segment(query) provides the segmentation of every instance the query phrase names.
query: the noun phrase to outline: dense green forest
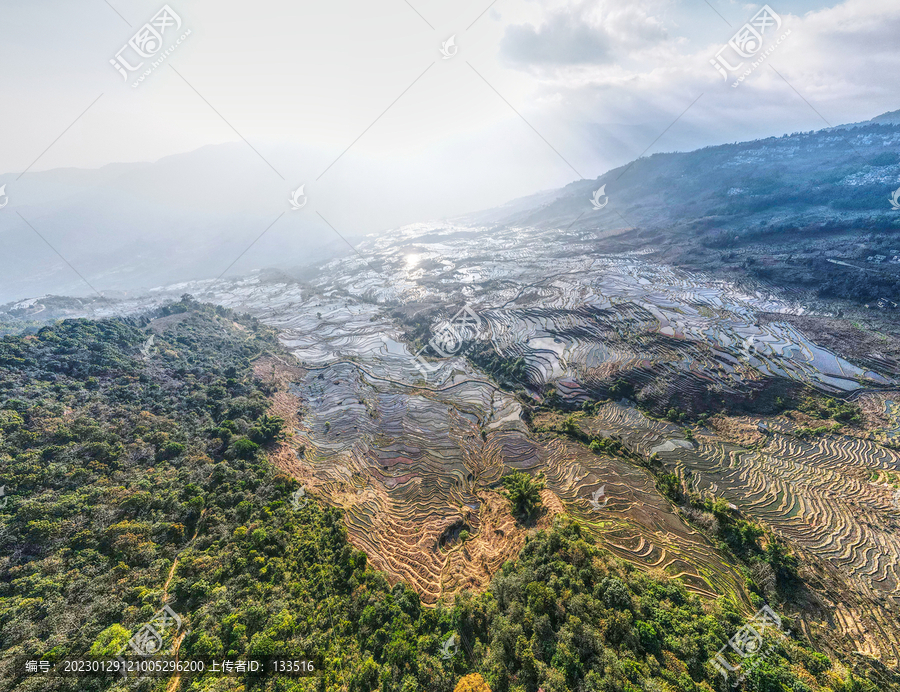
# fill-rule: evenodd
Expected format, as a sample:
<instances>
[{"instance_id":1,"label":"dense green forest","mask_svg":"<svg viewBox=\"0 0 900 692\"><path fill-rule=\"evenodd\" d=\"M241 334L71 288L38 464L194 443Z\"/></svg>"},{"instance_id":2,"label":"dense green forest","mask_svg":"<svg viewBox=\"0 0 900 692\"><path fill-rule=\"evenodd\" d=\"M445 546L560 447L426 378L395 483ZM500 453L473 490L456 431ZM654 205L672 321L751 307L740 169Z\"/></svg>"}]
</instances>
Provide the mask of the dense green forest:
<instances>
[{"instance_id":1,"label":"dense green forest","mask_svg":"<svg viewBox=\"0 0 900 692\"><path fill-rule=\"evenodd\" d=\"M672 578L641 573L601 551L573 520L563 517L550 530L531 533L517 561L506 563L485 594L460 593L454 603L427 609L404 583L392 585L349 543L340 513L316 497L297 502L299 484L273 467L266 453L288 431L267 409L275 385L253 371L255 359L281 350L274 333L253 319L185 298L142 318L63 321L30 334L0 339L0 484L5 484L6 504L0 507L0 689L34 692L72 690L225 690L389 692L484 690L480 675L493 692L651 692L731 689L713 665L713 657L749 616L727 601L704 603ZM256 678L205 676L145 679L127 685L114 678L43 677L24 673L22 659L115 654L165 603L183 620L165 633L165 649L178 645L179 656L288 656L315 661L316 676ZM796 639L773 635L768 656L745 668L736 688L762 692L867 691L875 687ZM523 483L509 483L510 498L530 517L535 499Z\"/></svg>"}]
</instances>

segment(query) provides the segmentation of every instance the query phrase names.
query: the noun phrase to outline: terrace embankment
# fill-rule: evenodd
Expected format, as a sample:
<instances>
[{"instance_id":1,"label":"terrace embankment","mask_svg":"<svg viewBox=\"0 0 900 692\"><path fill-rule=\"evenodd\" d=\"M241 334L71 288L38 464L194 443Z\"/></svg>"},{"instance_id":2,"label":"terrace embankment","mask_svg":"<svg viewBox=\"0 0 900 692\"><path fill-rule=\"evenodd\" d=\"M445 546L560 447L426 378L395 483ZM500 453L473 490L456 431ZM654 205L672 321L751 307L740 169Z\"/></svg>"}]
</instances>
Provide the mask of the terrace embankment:
<instances>
[{"instance_id":1,"label":"terrace embankment","mask_svg":"<svg viewBox=\"0 0 900 692\"><path fill-rule=\"evenodd\" d=\"M837 649L898 663L898 575L897 514L888 484L900 482L894 445L900 433L896 377L877 360L822 346L805 331L807 307L760 286L742 286L648 262L637 254L602 256L592 250L592 237L527 229L503 229L491 234L410 228L401 244L379 240L371 254L379 261L339 260L305 286L248 280L203 298L248 310L281 331L282 341L304 367L285 378L281 402L293 432L278 462L324 500L343 509L351 540L393 578L408 580L431 605L465 587L480 588L504 560L515 556L528 528L515 523L497 492L500 478L513 470L545 475L545 511L571 513L612 552L640 568L680 576L696 592L756 606L743 566L686 510L662 491L658 472L672 475L685 492L722 499L800 558L800 571L807 588L788 605L803 629ZM625 450L589 447L536 421L529 428L530 408L540 403L570 412L588 403L592 412L579 424L590 438L619 438ZM449 319L466 304L471 327L458 351L412 355L441 329L434 316ZM806 398L835 397L828 406L843 416L852 401L864 415L860 422L816 419L815 412L780 413ZM635 400L642 406L595 402L604 397ZM700 411L722 411L705 424L696 423ZM652 417L672 410L677 424Z\"/></svg>"},{"instance_id":2,"label":"terrace embankment","mask_svg":"<svg viewBox=\"0 0 900 692\"><path fill-rule=\"evenodd\" d=\"M779 595L785 608L820 646L846 654L854 652L895 666L900 660L900 643L896 625L900 613L900 508L897 492L887 481L900 479L900 454L874 439L883 433L871 429L886 418L873 416L878 402L885 403L886 393L862 396L862 409L874 412L858 425L840 431L812 433L791 416L715 416L705 425L684 426L646 416L636 408L610 402L595 407L591 413L575 415L577 428L586 439L616 439L625 453L658 463L660 473L675 473L684 493L700 498L722 498L732 505L738 516L762 526L791 549L800 560L799 581ZM562 414L544 413L533 420L538 429L559 428ZM606 484L606 496L616 498L617 485ZM889 426L897 423L888 417Z\"/></svg>"},{"instance_id":3,"label":"terrace embankment","mask_svg":"<svg viewBox=\"0 0 900 692\"><path fill-rule=\"evenodd\" d=\"M350 363L318 370L287 368L283 361L268 359L257 364L258 373L281 385L273 397L274 412L286 419L292 431L274 457L282 469L303 480L308 491L343 509L351 541L368 554L373 565L415 586L425 603L435 603L464 588L483 589L502 563L517 556L528 531L548 526L554 514L566 512L576 516L611 552L642 568L681 577L692 590L711 598L725 593L750 606L741 575L707 538L683 521L656 488L651 473L615 456L599 455L551 435L533 436L522 422L517 402L508 395L477 380L446 391L403 387L370 378ZM511 516L508 503L497 491L500 477L513 470L544 474L543 511L534 525L523 526ZM606 495L595 502L593 495L604 486Z\"/></svg>"},{"instance_id":4,"label":"terrace embankment","mask_svg":"<svg viewBox=\"0 0 900 692\"><path fill-rule=\"evenodd\" d=\"M539 412L529 431L518 418L498 421L490 405L513 406L503 392L455 394L455 405L448 405L445 393L415 387L398 394L393 385L368 382L352 364L319 372L293 366L282 359L264 358L256 363L257 376L274 382L273 407L293 431L275 455L280 468L302 479L309 492L344 510L351 542L368 553L373 564L416 587L424 602L433 604L463 589L483 589L505 560L515 558L529 529L544 527L555 513L571 513L612 553L646 571L658 570L682 578L691 589L711 599L726 594L751 608L744 575L714 539L658 490L655 475L641 462L654 456L690 490L704 496L722 497L786 542L801 561L800 574L805 586L783 605L818 644L841 653L856 652L888 663L899 659L896 627L899 587L898 509L892 503L892 488L871 480L873 471L900 472L900 454L863 437L864 425L854 435L828 434L800 437L798 423L787 416L716 416L705 426L695 425L688 441L683 426L650 418L636 408L608 402L589 414L577 414L578 427L590 438L615 439L623 444L622 454L594 453L581 441L553 432L566 417L563 413ZM497 488L498 478L512 469L544 474L543 513L534 528L517 523ZM341 385L353 382L353 405L361 416L346 420L340 415L351 403ZM345 407L327 405L314 396L337 396ZM865 398L863 409L876 406Z\"/></svg>"}]
</instances>

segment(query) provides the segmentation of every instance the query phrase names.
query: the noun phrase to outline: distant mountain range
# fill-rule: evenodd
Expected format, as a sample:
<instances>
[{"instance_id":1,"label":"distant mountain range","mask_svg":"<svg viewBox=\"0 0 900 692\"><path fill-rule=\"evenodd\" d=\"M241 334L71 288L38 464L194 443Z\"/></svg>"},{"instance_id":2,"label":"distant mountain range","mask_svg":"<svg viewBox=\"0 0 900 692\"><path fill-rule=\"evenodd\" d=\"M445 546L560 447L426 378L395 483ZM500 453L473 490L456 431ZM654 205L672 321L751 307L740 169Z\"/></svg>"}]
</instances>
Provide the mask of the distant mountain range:
<instances>
[{"instance_id":1,"label":"distant mountain range","mask_svg":"<svg viewBox=\"0 0 900 692\"><path fill-rule=\"evenodd\" d=\"M288 193L302 182L284 183L243 143L209 146L190 153L166 157L152 163L114 164L91 170L69 168L0 177L0 185L5 184L9 202L0 215L0 239L6 251L0 255L0 300L12 300L51 292L83 296L91 293L75 272L46 243L50 244L92 285L112 297L186 279L218 277L283 212L290 210ZM315 238L309 217L296 216L283 218L267 233L267 242L260 245L270 261L280 257L314 261L335 253L341 241L336 236ZM311 152L296 151L291 156L300 160L313 156ZM251 268L261 255L249 256ZM247 271L247 264L234 269Z\"/></svg>"},{"instance_id":2,"label":"distant mountain range","mask_svg":"<svg viewBox=\"0 0 900 692\"><path fill-rule=\"evenodd\" d=\"M652 250L656 260L736 278L742 273L782 287L806 289L817 297L844 299L892 309L900 300L900 207L892 202L900 188L900 110L861 123L746 142L709 147L691 152L655 154L612 170L597 179L576 181L560 190L518 200L503 207L466 217L472 223L553 228L594 238L598 251Z\"/></svg>"},{"instance_id":3,"label":"distant mountain range","mask_svg":"<svg viewBox=\"0 0 900 692\"><path fill-rule=\"evenodd\" d=\"M823 225L885 230L900 228L900 213L893 211L888 197L900 184L900 111L894 111L862 123L753 141L709 147L691 152L655 154L612 170L594 180L575 181L561 190L511 202L508 207L471 215L471 220L516 225L552 226L572 230L617 231L618 244L635 247L696 238L708 244L728 244L733 236L745 240L790 228L811 230ZM600 210L591 205L593 193L603 187Z\"/></svg>"},{"instance_id":4,"label":"distant mountain range","mask_svg":"<svg viewBox=\"0 0 900 692\"><path fill-rule=\"evenodd\" d=\"M789 264L785 277L772 275L767 278L788 283L853 271L825 260L856 261L883 255L885 267L900 250L900 241L893 239L900 225L900 211L894 211L888 197L900 186L900 110L861 123L681 153L656 154L611 170L595 180L581 180L464 217L463 221L478 225L556 227L568 233L594 234L600 250L654 249L662 260L712 271L760 259L779 245L785 256L805 257L805 265ZM245 144L215 145L150 163L115 164L92 170L64 169L0 177L9 203L0 213L0 241L6 251L0 255L0 303L50 293L87 296L91 292L73 268L104 295L118 297L185 280L217 277L239 257L230 274L268 266L291 270L350 252L349 246L310 208L292 213L286 199L296 183L313 179L323 153L299 149L281 152L282 159L296 161L297 181L272 184L273 171ZM373 172L360 173L374 185L354 187L351 199L334 196L328 201L338 218L329 220L353 246L362 239L368 199L384 194ZM887 297L899 301L890 269L866 267L877 278L871 294L851 296L865 300ZM597 210L591 201L599 190Z\"/></svg>"}]
</instances>

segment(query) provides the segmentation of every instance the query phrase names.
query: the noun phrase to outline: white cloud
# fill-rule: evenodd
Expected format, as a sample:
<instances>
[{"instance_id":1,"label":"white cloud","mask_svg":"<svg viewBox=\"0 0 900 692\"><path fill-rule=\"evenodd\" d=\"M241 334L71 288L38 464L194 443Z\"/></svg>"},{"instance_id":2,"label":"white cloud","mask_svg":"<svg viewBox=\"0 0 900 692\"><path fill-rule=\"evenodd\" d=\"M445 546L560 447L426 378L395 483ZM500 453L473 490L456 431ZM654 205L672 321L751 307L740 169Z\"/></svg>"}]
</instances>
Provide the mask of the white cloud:
<instances>
[{"instance_id":1,"label":"white cloud","mask_svg":"<svg viewBox=\"0 0 900 692\"><path fill-rule=\"evenodd\" d=\"M718 143L751 139L811 129L868 119L883 112L900 108L900 56L895 39L900 33L900 5L893 0L848 0L832 7L815 10L799 16L782 13L784 24L778 32L765 35L767 47L788 29L791 35L736 89L722 79L709 62L741 24L716 27L704 41L686 39L684 30L694 18L665 12L658 3L635 3L618 15L605 2L557 5L531 24L511 24L501 47L507 62L534 77L534 103L545 109L542 116L549 122L562 121L592 150L594 169L621 164L642 153L667 127L672 126L648 152L685 150ZM732 9L728 17L748 21L761 5ZM673 125L676 118L702 93L700 100ZM591 31L592 45L578 38Z\"/></svg>"},{"instance_id":2,"label":"white cloud","mask_svg":"<svg viewBox=\"0 0 900 692\"><path fill-rule=\"evenodd\" d=\"M507 27L500 46L501 56L512 66L531 68L555 68L568 65L608 65L634 51L642 50L666 40L668 34L662 23L652 12L661 3L655 2L637 2L623 7L617 2L592 2L588 0L551 8L537 25L530 23L512 24Z\"/></svg>"},{"instance_id":3,"label":"white cloud","mask_svg":"<svg viewBox=\"0 0 900 692\"><path fill-rule=\"evenodd\" d=\"M48 0L52 13L28 3L17 5L0 31L0 57L9 68L0 73L0 89L11 97L0 115L0 130L5 133L3 173L23 171L102 91L105 96L46 153L32 170L152 159L218 142L238 141L235 129L265 155L286 179L282 181L257 157L238 173L275 188L279 200L305 180L313 180L352 142L349 152L308 192L331 196L337 209L357 212L359 233L381 230L388 224L464 212L567 183L577 176L569 166L592 178L645 152L672 151L821 127L825 124L766 64L736 89L731 89L708 63L711 57L760 6L713 0L722 18L700 0L554 0L498 2L474 24L489 0L417 0L413 3L428 23L404 3L263 3L250 12L237 0L200 0L177 3L195 34L171 62L228 123L167 67L138 90L127 88L107 60L134 31L102 2L86 14L64 0ZM815 10L790 16L772 0L793 33L768 61L832 123L852 122L900 107L900 52L894 47L900 28L900 4L893 0L848 0L827 8L834 0L792 0L792 6ZM141 0L131 8L114 2L134 25L155 13L161 0ZM324 152L316 165L288 156L283 142ZM367 178L378 179L379 194L352 204ZM455 34L460 56L443 61L437 49ZM702 93L702 97L676 124L672 122ZM414 87L404 90L433 63Z\"/></svg>"}]
</instances>

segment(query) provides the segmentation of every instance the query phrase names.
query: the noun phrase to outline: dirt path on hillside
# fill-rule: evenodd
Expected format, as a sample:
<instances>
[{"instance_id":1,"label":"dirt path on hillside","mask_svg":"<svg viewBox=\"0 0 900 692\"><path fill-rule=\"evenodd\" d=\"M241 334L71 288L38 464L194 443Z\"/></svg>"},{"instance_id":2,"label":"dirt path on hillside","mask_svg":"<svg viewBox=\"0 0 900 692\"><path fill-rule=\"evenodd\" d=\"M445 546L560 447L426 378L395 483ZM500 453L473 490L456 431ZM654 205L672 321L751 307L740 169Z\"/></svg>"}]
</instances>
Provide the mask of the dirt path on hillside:
<instances>
[{"instance_id":1,"label":"dirt path on hillside","mask_svg":"<svg viewBox=\"0 0 900 692\"><path fill-rule=\"evenodd\" d=\"M167 578L163 587L162 604L165 605L168 600L168 590L178 564L179 556L176 556L170 569ZM185 630L177 634L173 643L172 654L177 662L179 658L180 645L187 634L189 630ZM176 671L167 683L166 692L176 692L180 686L181 674ZM184 549L187 549L196 539L199 533L200 525L207 511L205 507L201 512L197 522L194 534L188 542Z\"/></svg>"}]
</instances>

